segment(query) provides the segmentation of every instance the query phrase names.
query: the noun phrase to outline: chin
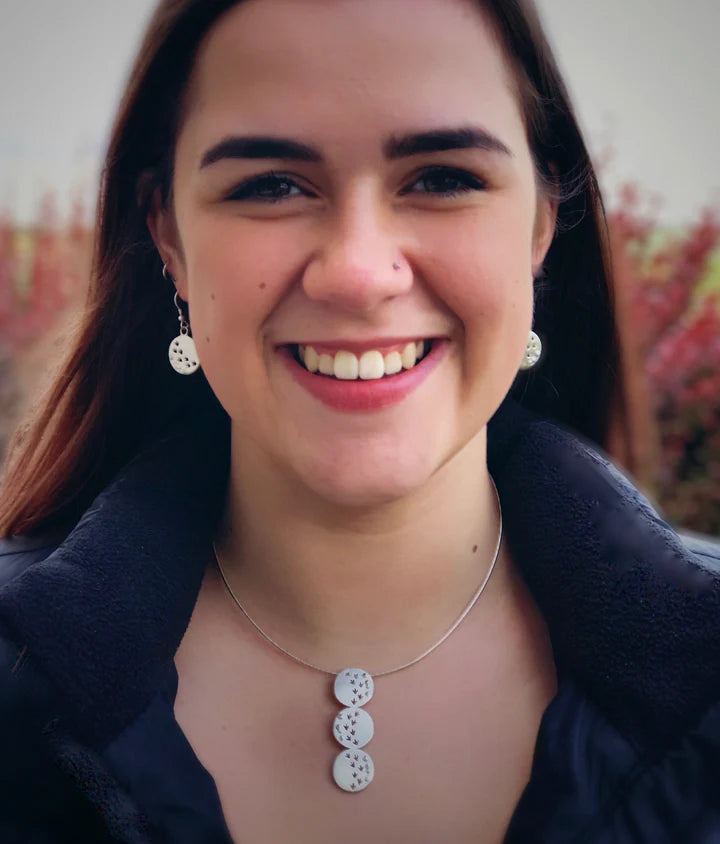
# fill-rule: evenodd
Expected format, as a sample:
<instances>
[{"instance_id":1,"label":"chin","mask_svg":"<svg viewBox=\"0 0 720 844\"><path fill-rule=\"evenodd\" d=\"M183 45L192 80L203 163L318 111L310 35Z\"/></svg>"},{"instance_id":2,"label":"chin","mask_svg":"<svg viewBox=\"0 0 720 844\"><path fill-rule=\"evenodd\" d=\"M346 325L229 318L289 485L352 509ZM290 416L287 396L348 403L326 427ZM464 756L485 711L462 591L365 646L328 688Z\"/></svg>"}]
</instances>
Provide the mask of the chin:
<instances>
[{"instance_id":1,"label":"chin","mask_svg":"<svg viewBox=\"0 0 720 844\"><path fill-rule=\"evenodd\" d=\"M299 473L302 484L331 506L352 509L371 509L394 503L415 493L427 483L434 471L443 461L431 459L430 454L418 455L359 455L355 453L344 458L339 455L303 466Z\"/></svg>"},{"instance_id":2,"label":"chin","mask_svg":"<svg viewBox=\"0 0 720 844\"><path fill-rule=\"evenodd\" d=\"M453 425L453 419L449 414L442 426L406 425L389 427L383 432L357 431L343 436L337 431L313 442L304 441L305 447L285 455L285 463L295 476L296 482L330 507L370 509L394 503L422 492L435 480L462 466L456 462L467 458L471 465L476 461L484 461L484 429L461 432ZM476 454L469 454L466 449L474 444L479 447Z\"/></svg>"}]
</instances>

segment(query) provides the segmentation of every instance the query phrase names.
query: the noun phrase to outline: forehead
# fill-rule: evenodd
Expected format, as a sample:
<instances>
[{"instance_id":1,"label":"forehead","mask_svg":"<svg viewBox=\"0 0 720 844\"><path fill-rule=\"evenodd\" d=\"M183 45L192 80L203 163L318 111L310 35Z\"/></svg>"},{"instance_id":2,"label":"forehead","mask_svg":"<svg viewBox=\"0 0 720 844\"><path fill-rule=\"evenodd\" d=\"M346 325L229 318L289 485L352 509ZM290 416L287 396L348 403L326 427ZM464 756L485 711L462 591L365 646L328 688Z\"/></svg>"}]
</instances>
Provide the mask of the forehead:
<instances>
[{"instance_id":1,"label":"forehead","mask_svg":"<svg viewBox=\"0 0 720 844\"><path fill-rule=\"evenodd\" d=\"M513 78L492 28L476 0L244 0L220 18L200 47L189 86L185 110L186 122L198 122L214 132L235 131L244 127L286 132L290 124L295 131L311 133L320 130L346 139L349 131L356 135L379 124L402 123L404 128L443 126L493 119L496 129L522 124Z\"/></svg>"}]
</instances>

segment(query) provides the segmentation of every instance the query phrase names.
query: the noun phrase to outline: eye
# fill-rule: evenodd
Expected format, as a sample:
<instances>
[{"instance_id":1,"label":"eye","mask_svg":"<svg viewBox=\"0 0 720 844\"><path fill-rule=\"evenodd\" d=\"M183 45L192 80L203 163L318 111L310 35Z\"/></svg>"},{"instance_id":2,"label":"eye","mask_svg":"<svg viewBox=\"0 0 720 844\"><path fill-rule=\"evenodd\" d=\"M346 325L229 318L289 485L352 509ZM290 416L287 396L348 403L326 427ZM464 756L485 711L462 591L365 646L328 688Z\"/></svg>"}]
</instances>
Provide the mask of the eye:
<instances>
[{"instance_id":1,"label":"eye","mask_svg":"<svg viewBox=\"0 0 720 844\"><path fill-rule=\"evenodd\" d=\"M403 189L400 194L404 195L413 192L432 194L446 197L450 197L473 191L481 191L486 189L485 182L467 171L449 167L436 166L423 170L412 183Z\"/></svg>"},{"instance_id":2,"label":"eye","mask_svg":"<svg viewBox=\"0 0 720 844\"><path fill-rule=\"evenodd\" d=\"M233 201L256 201L269 203L278 202L297 196L311 196L310 192L300 187L290 176L279 173L270 172L250 178L239 185L228 195L227 199Z\"/></svg>"}]
</instances>

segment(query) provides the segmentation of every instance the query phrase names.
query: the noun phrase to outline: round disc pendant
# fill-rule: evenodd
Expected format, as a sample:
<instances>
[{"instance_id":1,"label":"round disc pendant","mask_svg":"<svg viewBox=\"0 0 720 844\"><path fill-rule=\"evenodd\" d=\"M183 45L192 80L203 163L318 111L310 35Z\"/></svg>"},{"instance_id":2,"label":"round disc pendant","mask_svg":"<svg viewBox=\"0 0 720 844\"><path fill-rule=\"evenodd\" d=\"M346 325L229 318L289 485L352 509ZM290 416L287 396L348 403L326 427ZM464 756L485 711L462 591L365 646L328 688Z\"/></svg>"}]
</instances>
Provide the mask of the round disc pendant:
<instances>
[{"instance_id":1,"label":"round disc pendant","mask_svg":"<svg viewBox=\"0 0 720 844\"><path fill-rule=\"evenodd\" d=\"M361 750L349 750L342 751L336 758L333 767L333 776L336 783L343 790L349 792L358 792L364 790L372 781L374 777L374 765L371 757L365 752Z\"/></svg>"},{"instance_id":2,"label":"round disc pendant","mask_svg":"<svg viewBox=\"0 0 720 844\"><path fill-rule=\"evenodd\" d=\"M172 340L169 349L169 361L174 370L180 374L192 374L199 368L199 362L196 347L193 339L188 335L184 334L180 334Z\"/></svg>"},{"instance_id":3,"label":"round disc pendant","mask_svg":"<svg viewBox=\"0 0 720 844\"><path fill-rule=\"evenodd\" d=\"M346 708L339 712L335 719L333 726L333 734L338 742L345 748L358 749L364 747L372 738L374 734L374 726L372 718L364 709Z\"/></svg>"},{"instance_id":4,"label":"round disc pendant","mask_svg":"<svg viewBox=\"0 0 720 844\"><path fill-rule=\"evenodd\" d=\"M343 670L335 677L334 692L336 699L346 707L357 707L365 705L372 698L374 690L374 683L370 674L362 669L353 668Z\"/></svg>"}]
</instances>

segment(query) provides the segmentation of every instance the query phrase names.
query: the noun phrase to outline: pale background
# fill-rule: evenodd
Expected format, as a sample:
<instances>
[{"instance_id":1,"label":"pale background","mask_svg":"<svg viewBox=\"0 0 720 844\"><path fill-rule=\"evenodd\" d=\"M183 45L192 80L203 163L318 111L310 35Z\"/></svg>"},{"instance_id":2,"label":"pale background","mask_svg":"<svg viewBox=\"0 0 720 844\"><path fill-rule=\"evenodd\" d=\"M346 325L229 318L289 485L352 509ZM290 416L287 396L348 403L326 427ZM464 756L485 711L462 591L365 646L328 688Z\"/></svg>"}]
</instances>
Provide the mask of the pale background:
<instances>
[{"instance_id":1,"label":"pale background","mask_svg":"<svg viewBox=\"0 0 720 844\"><path fill-rule=\"evenodd\" d=\"M615 156L602 175L610 206L621 182L634 181L646 192L662 198L661 220L675 225L691 221L705 205L720 207L720 57L720 1L707 0L537 0L592 149L598 156L612 146ZM99 164L118 97L142 28L155 2L149 0L0 0L0 211L7 210L22 224L34 218L41 197L50 189L56 191L61 208L66 207L72 192L80 190L87 199L93 197Z\"/></svg>"}]
</instances>

